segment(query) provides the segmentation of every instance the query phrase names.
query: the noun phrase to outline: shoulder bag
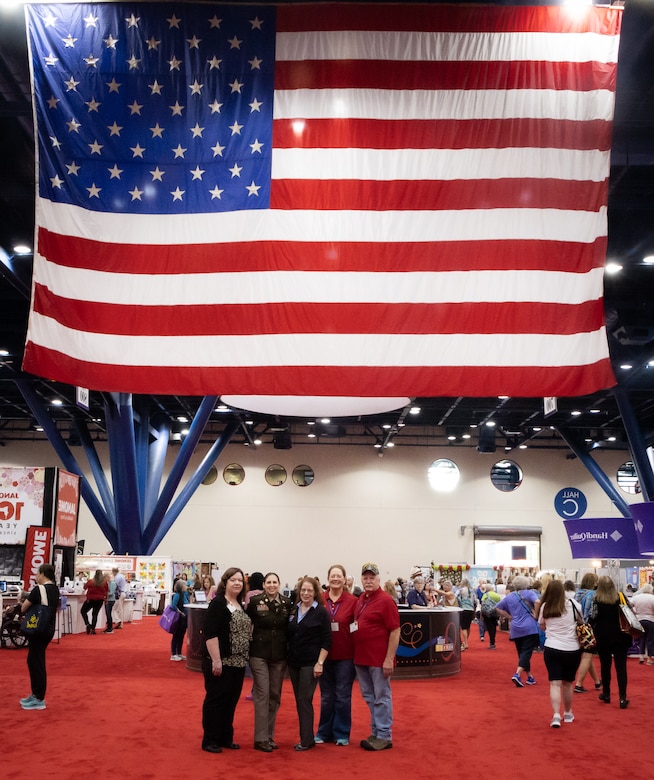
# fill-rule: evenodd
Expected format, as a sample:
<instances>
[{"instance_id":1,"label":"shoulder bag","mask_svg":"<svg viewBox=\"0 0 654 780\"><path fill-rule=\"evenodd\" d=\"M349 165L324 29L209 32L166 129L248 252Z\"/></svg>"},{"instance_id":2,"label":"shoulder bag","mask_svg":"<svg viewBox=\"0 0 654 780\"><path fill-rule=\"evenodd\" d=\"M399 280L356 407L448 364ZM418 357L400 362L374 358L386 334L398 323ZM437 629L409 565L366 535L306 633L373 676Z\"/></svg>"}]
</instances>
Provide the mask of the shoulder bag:
<instances>
[{"instance_id":1,"label":"shoulder bag","mask_svg":"<svg viewBox=\"0 0 654 780\"><path fill-rule=\"evenodd\" d=\"M622 592L620 592L619 597L620 601L619 606L619 612L620 630L629 635L634 639L638 639L644 635L644 628L627 602Z\"/></svg>"},{"instance_id":2,"label":"shoulder bag","mask_svg":"<svg viewBox=\"0 0 654 780\"><path fill-rule=\"evenodd\" d=\"M574 613L576 624L576 633L581 649L585 652L591 652L596 646L596 639L592 628L589 624L585 622L575 606L574 602L570 600L571 605Z\"/></svg>"},{"instance_id":3,"label":"shoulder bag","mask_svg":"<svg viewBox=\"0 0 654 780\"><path fill-rule=\"evenodd\" d=\"M47 591L44 585L39 585L41 603L32 605L22 617L20 627L21 633L27 637L41 637L50 636L52 629L51 621L52 613L48 601Z\"/></svg>"},{"instance_id":4,"label":"shoulder bag","mask_svg":"<svg viewBox=\"0 0 654 780\"><path fill-rule=\"evenodd\" d=\"M158 622L161 627L168 633L174 633L177 623L180 618L180 612L171 605L167 605L165 608Z\"/></svg>"}]
</instances>

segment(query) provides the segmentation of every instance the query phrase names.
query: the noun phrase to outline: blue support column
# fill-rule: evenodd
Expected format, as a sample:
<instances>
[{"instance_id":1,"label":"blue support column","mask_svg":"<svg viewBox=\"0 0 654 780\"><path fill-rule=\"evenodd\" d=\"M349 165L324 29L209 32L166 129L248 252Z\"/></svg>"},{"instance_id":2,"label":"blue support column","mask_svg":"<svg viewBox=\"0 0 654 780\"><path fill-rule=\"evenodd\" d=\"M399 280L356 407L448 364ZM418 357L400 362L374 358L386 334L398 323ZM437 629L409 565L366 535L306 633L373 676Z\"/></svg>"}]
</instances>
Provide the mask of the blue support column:
<instances>
[{"instance_id":1,"label":"blue support column","mask_svg":"<svg viewBox=\"0 0 654 780\"><path fill-rule=\"evenodd\" d=\"M647 456L646 445L643 437L628 394L624 389L616 387L613 391L628 439L631 453L638 477L644 501L651 502L654 497L654 476L651 465Z\"/></svg>"},{"instance_id":2,"label":"blue support column","mask_svg":"<svg viewBox=\"0 0 654 780\"><path fill-rule=\"evenodd\" d=\"M616 487L592 457L587 453L585 449L570 430L559 427L557 430L573 452L587 469L617 508L625 518L631 518L631 511L628 504L618 491Z\"/></svg>"},{"instance_id":3,"label":"blue support column","mask_svg":"<svg viewBox=\"0 0 654 780\"><path fill-rule=\"evenodd\" d=\"M121 393L116 397L105 397L105 419L110 447L110 457L117 522L118 546L114 551L120 554L141 554L144 546L142 537L140 503L137 475L137 465L133 408L130 395Z\"/></svg>"}]
</instances>

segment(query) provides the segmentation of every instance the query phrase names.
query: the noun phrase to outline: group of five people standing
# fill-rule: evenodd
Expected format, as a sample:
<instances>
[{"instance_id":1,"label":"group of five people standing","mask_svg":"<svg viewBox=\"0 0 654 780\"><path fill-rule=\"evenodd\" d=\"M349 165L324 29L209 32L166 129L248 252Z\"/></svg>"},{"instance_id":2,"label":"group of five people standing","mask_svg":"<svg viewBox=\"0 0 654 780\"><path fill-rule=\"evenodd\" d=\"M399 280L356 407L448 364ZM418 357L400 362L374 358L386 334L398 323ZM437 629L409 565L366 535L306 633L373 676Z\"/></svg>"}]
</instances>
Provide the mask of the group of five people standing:
<instances>
[{"instance_id":1,"label":"group of five people standing","mask_svg":"<svg viewBox=\"0 0 654 780\"><path fill-rule=\"evenodd\" d=\"M322 742L333 742L340 746L349 745L351 726L351 693L355 674L370 712L372 733L359 744L366 750L383 750L392 747L392 699L390 685L400 633L399 614L395 603L380 586L379 568L370 562L362 567L363 593L357 598L346 590L346 571L339 563L328 570L328 588L325 594L315 578L303 577L298 583L296 604L281 594L279 576L271 572L264 577L263 592L252 596L244 609L245 581L243 571L235 566L226 570L208 607L203 632L204 643L203 668L206 695L203 706L203 750L219 754L224 748L235 749L233 720L248 662L253 675L254 727L254 748L268 754L276 749L275 724L280 702L283 681L287 668L294 692L299 723L300 740L294 747L296 751L305 751ZM313 696L318 683L321 689L321 706L318 730L314 735Z\"/></svg>"}]
</instances>

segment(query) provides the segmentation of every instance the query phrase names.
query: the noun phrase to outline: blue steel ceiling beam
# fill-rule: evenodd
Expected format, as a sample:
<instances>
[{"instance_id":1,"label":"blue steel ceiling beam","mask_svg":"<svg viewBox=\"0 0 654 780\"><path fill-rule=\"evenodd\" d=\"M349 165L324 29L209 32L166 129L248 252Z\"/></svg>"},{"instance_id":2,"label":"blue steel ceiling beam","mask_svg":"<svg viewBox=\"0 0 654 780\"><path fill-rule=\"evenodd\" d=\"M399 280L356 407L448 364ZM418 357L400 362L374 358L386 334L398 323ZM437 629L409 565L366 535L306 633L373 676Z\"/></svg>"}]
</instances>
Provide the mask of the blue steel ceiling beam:
<instances>
[{"instance_id":1,"label":"blue steel ceiling beam","mask_svg":"<svg viewBox=\"0 0 654 780\"><path fill-rule=\"evenodd\" d=\"M631 403L628 392L622 388L616 387L613 391L629 443L632 458L634 462L642 493L645 502L652 502L654 495L654 476L651 465L646 452L647 447Z\"/></svg>"},{"instance_id":2,"label":"blue steel ceiling beam","mask_svg":"<svg viewBox=\"0 0 654 780\"><path fill-rule=\"evenodd\" d=\"M611 481L594 459L587 453L583 444L575 435L572 431L564 427L558 427L557 430L573 452L594 478L599 485L625 518L631 518L631 511L628 504L618 491L616 486Z\"/></svg>"},{"instance_id":3,"label":"blue steel ceiling beam","mask_svg":"<svg viewBox=\"0 0 654 780\"><path fill-rule=\"evenodd\" d=\"M166 513L156 534L148 545L147 554L153 554L156 549L188 503L189 500L202 482L213 465L240 425L239 421L231 421L211 447L197 468Z\"/></svg>"},{"instance_id":4,"label":"blue steel ceiling beam","mask_svg":"<svg viewBox=\"0 0 654 780\"><path fill-rule=\"evenodd\" d=\"M109 543L115 549L118 541L116 525L109 520L105 511L82 471L82 470L41 401L28 381L17 377L15 382L32 413L43 429L61 461L67 470L81 477L80 484L80 489L82 497Z\"/></svg>"},{"instance_id":5,"label":"blue steel ceiling beam","mask_svg":"<svg viewBox=\"0 0 654 780\"><path fill-rule=\"evenodd\" d=\"M139 415L134 414L135 423L135 444L138 494L139 498L140 528L142 534L145 527L145 509L147 490L149 441L150 435L150 423L149 404L146 400L144 403L139 403Z\"/></svg>"},{"instance_id":6,"label":"blue steel ceiling beam","mask_svg":"<svg viewBox=\"0 0 654 780\"><path fill-rule=\"evenodd\" d=\"M113 495L93 441L91 437L85 421L76 418L74 421L75 429L78 435L88 461L109 522L115 527L116 519Z\"/></svg>"},{"instance_id":7,"label":"blue steel ceiling beam","mask_svg":"<svg viewBox=\"0 0 654 780\"><path fill-rule=\"evenodd\" d=\"M144 517L150 517L156 505L163 475L171 430L170 418L162 413L152 418L151 429L153 439L148 448L147 459L146 491L144 509Z\"/></svg>"},{"instance_id":8,"label":"blue steel ceiling beam","mask_svg":"<svg viewBox=\"0 0 654 780\"><path fill-rule=\"evenodd\" d=\"M215 407L218 396L206 396L202 401L190 426L189 431L182 444L178 455L165 482L155 506L150 516L146 518L146 524L144 534L144 547L152 550L152 543L155 537L159 535L159 530L163 522L165 514L171 503L187 466L198 443L201 435Z\"/></svg>"}]
</instances>

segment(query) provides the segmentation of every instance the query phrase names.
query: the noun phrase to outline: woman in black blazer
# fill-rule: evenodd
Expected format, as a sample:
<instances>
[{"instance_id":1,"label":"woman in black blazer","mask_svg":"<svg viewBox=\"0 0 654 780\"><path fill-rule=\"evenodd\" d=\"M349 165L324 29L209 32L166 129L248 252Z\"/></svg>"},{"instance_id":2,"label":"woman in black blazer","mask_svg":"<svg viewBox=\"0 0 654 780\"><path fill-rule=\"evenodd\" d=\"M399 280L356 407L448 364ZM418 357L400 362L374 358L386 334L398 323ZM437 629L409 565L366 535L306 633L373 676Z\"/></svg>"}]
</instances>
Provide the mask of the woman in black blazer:
<instances>
[{"instance_id":1,"label":"woman in black blazer","mask_svg":"<svg viewBox=\"0 0 654 780\"><path fill-rule=\"evenodd\" d=\"M289 618L289 642L288 669L295 696L300 730L300 742L294 746L296 751L303 751L315 747L313 697L318 680L322 675L324 661L327 657L332 641L330 619L324 604L320 585L314 578L305 576L298 583L298 603Z\"/></svg>"}]
</instances>

